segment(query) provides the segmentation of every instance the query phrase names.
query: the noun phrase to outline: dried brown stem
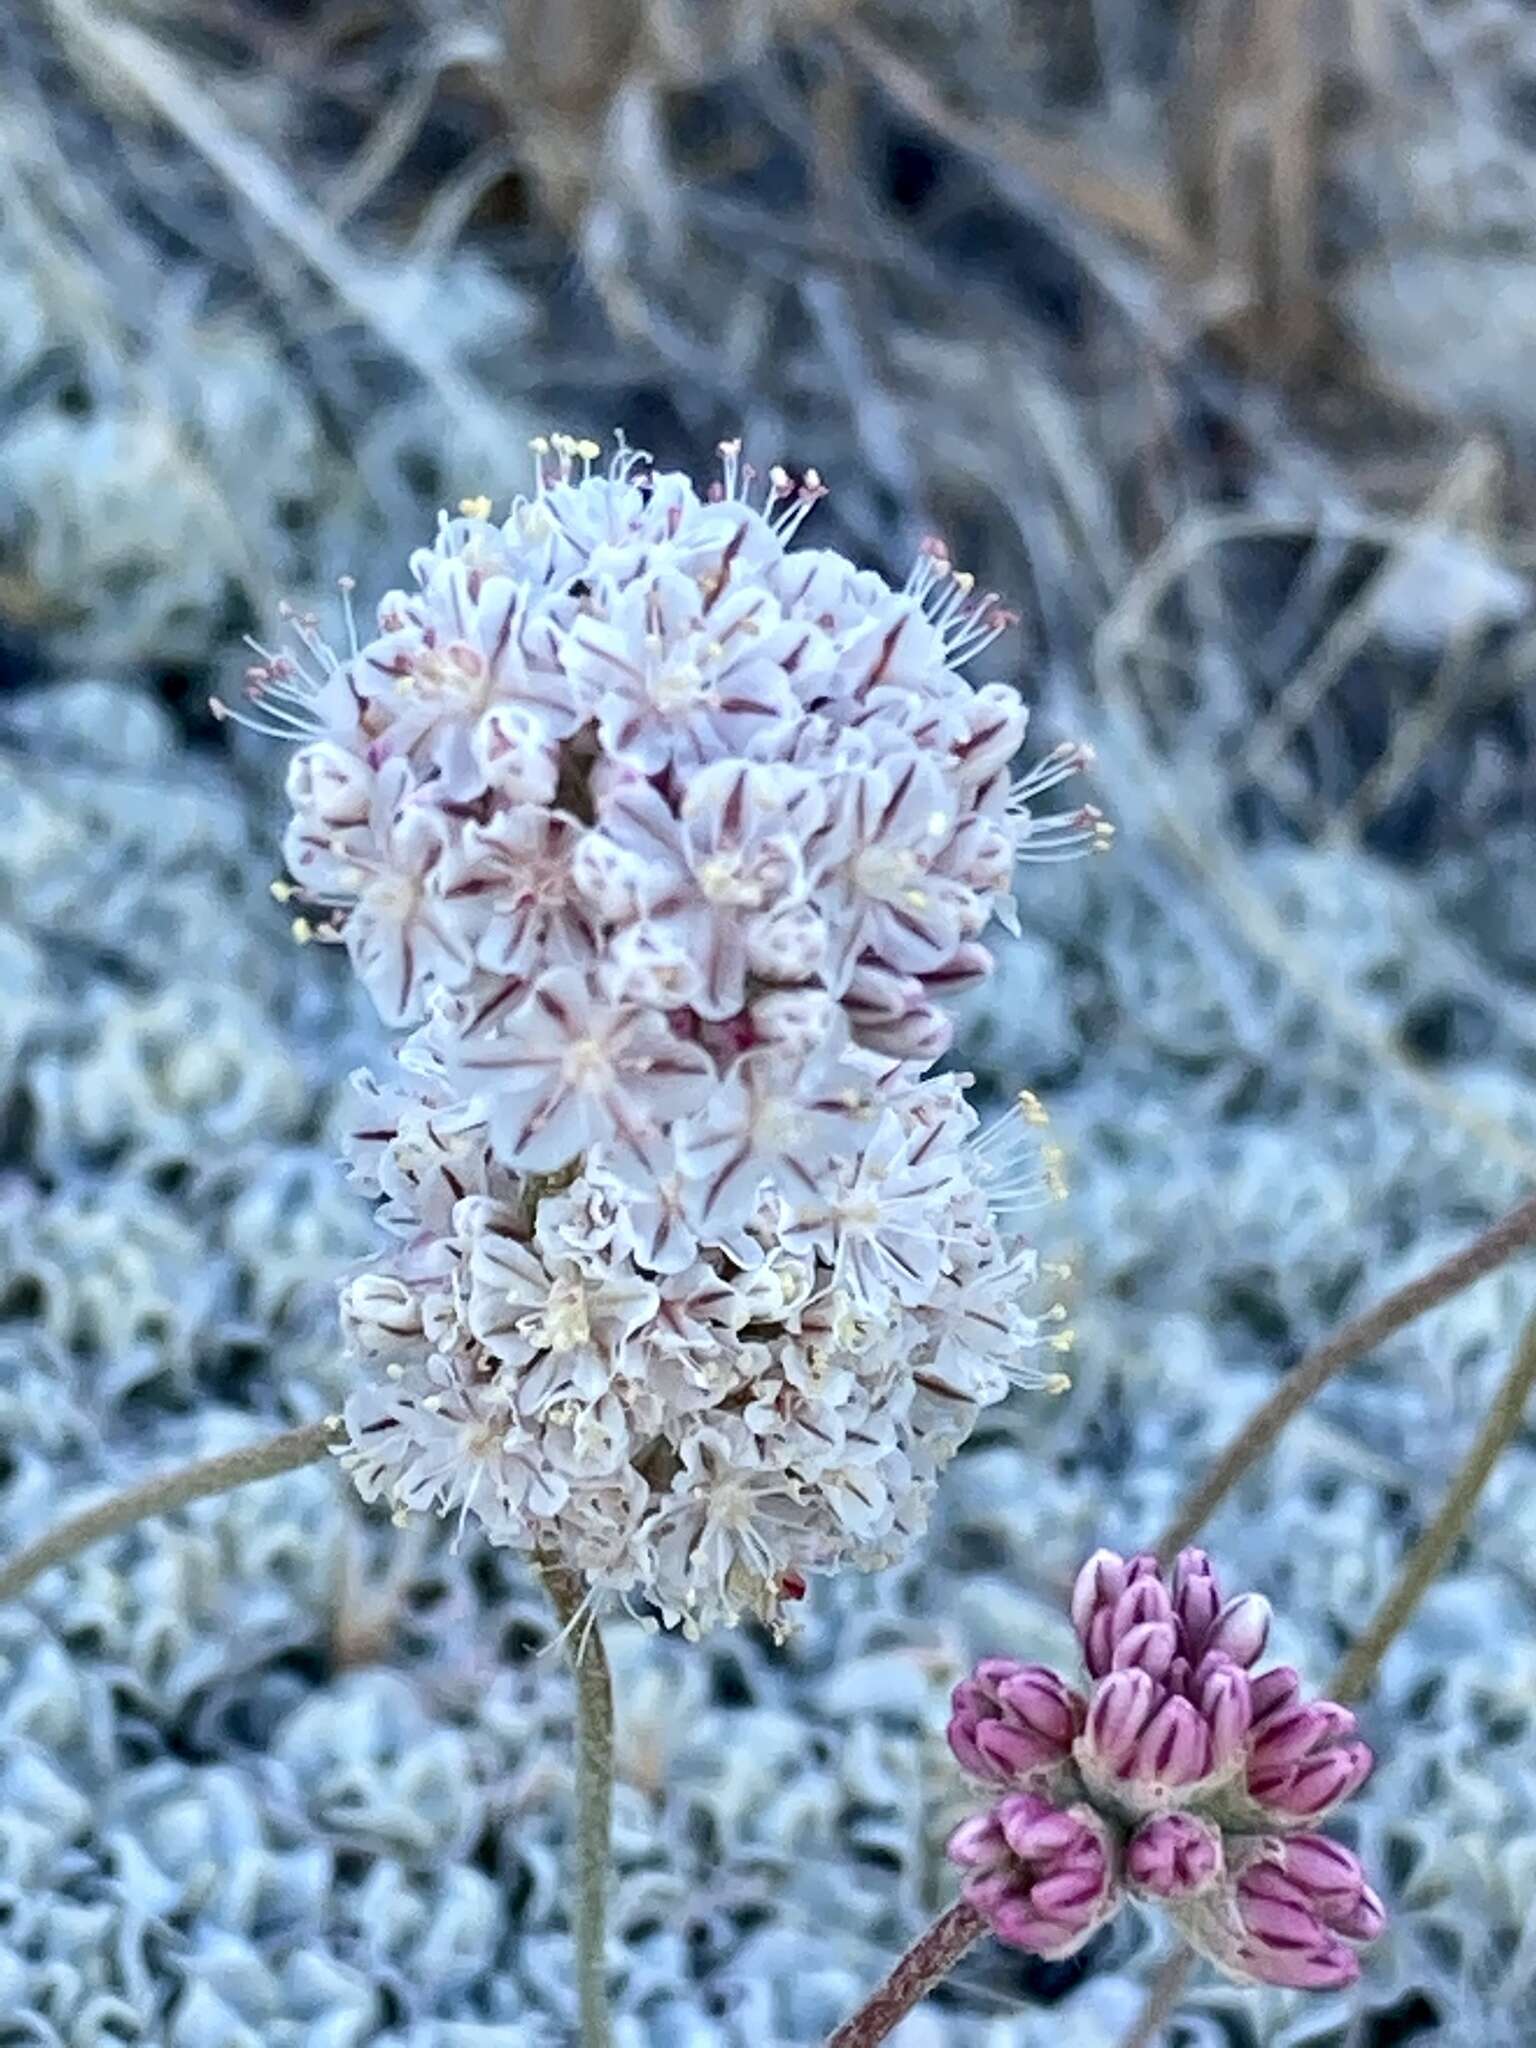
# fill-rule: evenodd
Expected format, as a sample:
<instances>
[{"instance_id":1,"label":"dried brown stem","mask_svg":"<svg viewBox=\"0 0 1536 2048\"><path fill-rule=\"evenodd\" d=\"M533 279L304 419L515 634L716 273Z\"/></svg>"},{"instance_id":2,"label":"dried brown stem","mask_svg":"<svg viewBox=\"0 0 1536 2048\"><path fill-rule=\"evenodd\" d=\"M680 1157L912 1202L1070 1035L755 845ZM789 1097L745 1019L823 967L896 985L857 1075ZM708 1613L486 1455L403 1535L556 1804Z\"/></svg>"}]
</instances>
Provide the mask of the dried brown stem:
<instances>
[{"instance_id":1,"label":"dried brown stem","mask_svg":"<svg viewBox=\"0 0 1536 2048\"><path fill-rule=\"evenodd\" d=\"M1187 1498L1155 1547L1164 1563L1192 1540L1240 1480L1271 1447L1284 1427L1332 1378L1389 1337L1507 1262L1515 1254L1536 1244L1536 1198L1524 1200L1470 1244L1348 1324L1288 1372L1269 1399L1248 1419L1195 1491Z\"/></svg>"},{"instance_id":2,"label":"dried brown stem","mask_svg":"<svg viewBox=\"0 0 1536 2048\"><path fill-rule=\"evenodd\" d=\"M1439 1509L1404 1562L1399 1575L1367 1627L1347 1653L1330 1684L1329 1693L1340 1701L1356 1700L1370 1690L1386 1650L1410 1618L1465 1527L1502 1452L1521 1427L1536 1378L1536 1317L1534 1313L1525 1325L1513 1359L1472 1446L1452 1482Z\"/></svg>"}]
</instances>

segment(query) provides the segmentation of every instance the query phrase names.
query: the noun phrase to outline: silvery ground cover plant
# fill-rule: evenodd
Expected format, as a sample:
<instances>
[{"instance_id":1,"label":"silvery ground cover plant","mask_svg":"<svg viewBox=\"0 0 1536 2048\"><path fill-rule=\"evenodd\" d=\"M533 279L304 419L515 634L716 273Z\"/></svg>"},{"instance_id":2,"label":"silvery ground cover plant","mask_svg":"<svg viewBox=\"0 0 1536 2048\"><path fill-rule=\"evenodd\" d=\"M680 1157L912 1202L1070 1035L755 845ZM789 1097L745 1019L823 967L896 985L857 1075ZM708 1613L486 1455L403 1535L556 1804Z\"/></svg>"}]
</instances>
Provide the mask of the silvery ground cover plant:
<instances>
[{"instance_id":1,"label":"silvery ground cover plant","mask_svg":"<svg viewBox=\"0 0 1536 2048\"><path fill-rule=\"evenodd\" d=\"M188 1647L131 1622L97 1543L153 1545L152 1522L189 1512L204 1553L147 1566L160 1602L216 1617L221 1546L291 1542L279 1587L311 1571L334 1465L389 1522L366 1530L336 1608L358 1683L334 1722L271 1693L265 1806L236 1775L188 1791L151 1761L93 1865L88 1764L93 1706L57 1653L91 1634L4 1624L6 1946L0 1973L31 2040L134 2040L147 1987L186 1930L189 1883L221 1898L167 2040L658 2041L939 2039L950 1973L989 1939L1042 1965L1086 1967L1140 1913L1168 1952L1146 2007L1086 2009L1072 2040L1157 2039L1200 1962L1231 1984L1236 2014L1281 1991L1337 2002L1390 1960L1394 1874L1341 1832L1375 1762L1358 1722L1392 1645L1449 1560L1526 1409L1536 1341L1516 1345L1466 1457L1345 1633L1334 1677L1268 1658L1272 1613L1194 1539L1333 1377L1536 1242L1532 1201L1380 1286L1262 1402L1229 1399L1213 1354L1170 1394L1226 1419L1183 1497L1152 1472L1063 1501L1086 1560L1058 1590L1061 1624L999 1625L949 1703L953 1777L909 1782L906 1827L944 1846L958 1889L899 1959L870 1942L868 1985L810 2023L687 2009L686 1931L706 1924L657 1859L621 1801L659 1767L645 1745L684 1702L723 1632L794 1657L798 1632L853 1684L849 1769L873 1784L889 1701L861 1702L834 1637L847 1576L913 1572L956 1456L1006 1401L1048 1487L1049 1406L1067 1387L1069 1266L1050 1250L1066 1162L1028 1076L947 1067L958 1004L1006 977L1019 907L1113 837L1080 784L1092 757L1073 743L1029 751L1026 700L986 663L1010 616L931 540L901 587L815 543L816 471L753 467L733 442L699 485L632 450L558 436L534 444L535 487L506 507L467 497L410 560L408 582L365 608L344 582L334 629L297 611L221 712L292 748L280 880L307 1002L341 1004L315 969L349 963L388 1037L355 1072L336 1132L350 1185L374 1205L343 1280L328 1412L95 1500L48 1529L49 1463L81 1455L77 1419L46 1412L48 1360L15 1352L5 1371L21 1483L0 1590L51 1615L67 1578L158 1681ZM60 1071L37 1092L40 1148L115 1143L112 1117L160 1119L163 1187L184 1184L175 1120L199 1091L226 1104L232 1146L300 1115L260 1056L262 1022L198 1008L194 982L102 1035L93 1088ZM543 1585L574 1682L552 1710L553 1660L498 1692L493 1644L471 1642L460 1733L370 1669L424 1579L457 1589L442 1630L473 1631L463 1557L499 1587ZM113 1325L159 1276L144 1341L202 1315L197 1240L134 1206L97 1216L95 1271L75 1282L85 1231L28 1257L68 1312ZM313 1279L314 1247L280 1242L299 1202L276 1159L241 1224L278 1308ZM525 2015L493 1988L490 1927L508 1885L564 1995ZM483 1787L545 1853L488 1874L465 1855ZM49 801L17 778L15 861L41 902L50 880ZM349 1939L322 1961L309 1938L348 1856L364 1862ZM109 1920L135 1960L115 1986L54 1955ZM568 1735L576 1788L537 1762L534 1728ZM17 949L18 1012L48 1009L46 977ZM321 1798L333 1841L307 1847L295 1810ZM18 1190L3 1220L15 1243L44 1226ZM186 827L195 898L208 823L193 805ZM768 1781L740 1792L743 1814L772 1803Z\"/></svg>"}]
</instances>

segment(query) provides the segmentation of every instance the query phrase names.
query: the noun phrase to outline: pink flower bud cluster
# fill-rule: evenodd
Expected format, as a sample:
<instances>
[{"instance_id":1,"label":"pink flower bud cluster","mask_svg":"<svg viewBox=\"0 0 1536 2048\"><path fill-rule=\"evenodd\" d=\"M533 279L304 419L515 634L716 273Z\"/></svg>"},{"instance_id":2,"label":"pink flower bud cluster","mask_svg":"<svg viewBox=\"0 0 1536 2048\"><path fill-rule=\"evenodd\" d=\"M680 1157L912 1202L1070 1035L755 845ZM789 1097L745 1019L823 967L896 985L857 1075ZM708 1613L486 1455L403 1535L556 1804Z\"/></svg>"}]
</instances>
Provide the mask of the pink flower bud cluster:
<instances>
[{"instance_id":1,"label":"pink flower bud cluster","mask_svg":"<svg viewBox=\"0 0 1536 2048\"><path fill-rule=\"evenodd\" d=\"M1190 1549L1166 1576L1153 1557L1097 1552L1079 1573L1071 1605L1088 1683L1078 1691L1046 1667L987 1659L955 1690L948 1740L964 1770L1003 1795L991 1813L963 1825L949 1847L955 1861L972 1873L965 1891L1002 1939L1046 1956L1070 1953L1113 1913L1126 1894L1158 1903L1198 1951L1236 1979L1320 1989L1348 1984L1359 1975L1357 1948L1381 1932L1384 1912L1353 1853L1310 1828L1360 1788L1373 1762L1346 1707L1303 1697L1300 1678L1289 1666L1256 1672L1269 1631L1269 1605L1255 1593L1223 1599L1208 1557ZM1071 1861L1059 1870L1042 1845L1072 1844ZM1076 1887L1046 1883L1069 1869L1082 1880Z\"/></svg>"},{"instance_id":2,"label":"pink flower bud cluster","mask_svg":"<svg viewBox=\"0 0 1536 2048\"><path fill-rule=\"evenodd\" d=\"M555 1556L693 1631L750 1612L774 1620L812 1572L889 1563L921 1529L937 1472L1010 1381L1045 1384L1027 1354L1065 1341L1050 1310L1030 1312L1037 1262L1010 1219L1055 1190L1033 1097L985 1138L956 1078L927 1072L951 1038L941 999L989 972L988 924L1011 924L1015 865L1103 843L1097 812L1041 813L1039 799L1087 758L1069 746L1013 779L1028 714L1013 689L961 676L1005 619L933 545L900 590L832 553L789 545L822 486L775 469L760 488L727 445L722 480L704 495L625 450L600 474L592 444L539 444L538 490L498 523L487 501L468 502L411 561L414 587L385 596L374 629L333 652L308 618L249 674L250 724L296 739L286 851L299 936L342 943L388 1024L408 1033L388 1078L363 1077L350 1158L392 1244L344 1289L343 1325L360 1381L346 1408L350 1467L366 1498L476 1521L497 1541Z\"/></svg>"}]
</instances>

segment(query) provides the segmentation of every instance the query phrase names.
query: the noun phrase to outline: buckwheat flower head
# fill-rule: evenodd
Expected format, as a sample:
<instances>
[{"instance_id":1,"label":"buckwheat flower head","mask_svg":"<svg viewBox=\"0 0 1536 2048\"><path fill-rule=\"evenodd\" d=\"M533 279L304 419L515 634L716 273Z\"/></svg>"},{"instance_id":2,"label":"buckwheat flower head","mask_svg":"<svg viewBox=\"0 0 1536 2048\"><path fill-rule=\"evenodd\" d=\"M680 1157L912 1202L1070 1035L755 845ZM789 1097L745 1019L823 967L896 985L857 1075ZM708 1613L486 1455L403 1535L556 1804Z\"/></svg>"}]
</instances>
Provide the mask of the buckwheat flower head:
<instances>
[{"instance_id":1,"label":"buckwheat flower head","mask_svg":"<svg viewBox=\"0 0 1536 2048\"><path fill-rule=\"evenodd\" d=\"M1331 1989L1358 1978L1358 1947L1379 1935L1386 1915L1353 1852L1310 1828L1363 1784L1373 1761L1347 1708L1304 1698L1298 1674L1287 1666L1255 1672L1269 1633L1269 1605L1254 1593L1224 1599L1205 1553L1188 1549L1167 1574L1152 1556L1096 1552L1081 1569L1072 1595L1072 1618L1082 1649L1087 1684L1079 1691L1045 1667L987 1658L954 1692L949 1745L965 1771L1002 1796L991 1813L964 1824L949 1846L952 1858L970 1872L965 1893L1001 1938L1041 1954L1060 1955L1062 1929L1018 1910L1020 1876L999 1847L1023 1797L1036 1831L1051 1814L1078 1845L1090 1819L1104 1870L1069 1944L1079 1947L1128 1894L1168 1912L1190 1944L1236 1981Z\"/></svg>"},{"instance_id":2,"label":"buckwheat flower head","mask_svg":"<svg viewBox=\"0 0 1536 2048\"><path fill-rule=\"evenodd\" d=\"M308 616L249 672L246 723L294 741L285 850L298 937L341 944L399 1042L391 1073L360 1076L349 1154L355 1184L377 1199L383 1247L343 1288L342 1328L357 1371L344 1456L364 1497L477 1523L492 1540L552 1558L692 1632L751 1613L777 1625L812 1573L891 1562L921 1530L936 1477L985 1404L1054 1378L1032 1361L1065 1342L1019 1218L1058 1187L1032 1096L983 1136L960 1081L928 1072L951 1038L942 998L987 974L992 920L1012 925L1015 866L1103 845L1109 830L1090 806L1051 813L1041 801L1088 758L1066 746L1014 781L1028 715L1013 690L962 675L1007 621L931 543L903 588L794 540L822 485L775 468L760 484L727 444L721 479L703 493L624 448L603 473L593 444L537 443L537 487L498 522L487 500L465 501L362 629L346 592L347 641L333 650Z\"/></svg>"}]
</instances>

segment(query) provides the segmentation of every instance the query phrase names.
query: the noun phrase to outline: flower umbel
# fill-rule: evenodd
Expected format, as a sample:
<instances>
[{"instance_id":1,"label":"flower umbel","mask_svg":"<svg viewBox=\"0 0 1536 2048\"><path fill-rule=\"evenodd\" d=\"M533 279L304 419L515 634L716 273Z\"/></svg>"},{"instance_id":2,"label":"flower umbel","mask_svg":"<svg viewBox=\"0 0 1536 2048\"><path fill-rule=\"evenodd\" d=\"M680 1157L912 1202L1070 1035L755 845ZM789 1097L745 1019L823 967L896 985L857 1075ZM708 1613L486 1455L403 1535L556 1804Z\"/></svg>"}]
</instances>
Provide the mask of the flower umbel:
<instances>
[{"instance_id":1,"label":"flower umbel","mask_svg":"<svg viewBox=\"0 0 1536 2048\"><path fill-rule=\"evenodd\" d=\"M1269 1605L1255 1593L1223 1599L1207 1555L1187 1549L1167 1575L1152 1556L1097 1551L1078 1573L1071 1608L1090 1687L1085 1697L1047 1668L988 1658L954 1691L949 1745L967 1773L1004 1794L990 1812L963 1824L949 1845L952 1859L969 1871L965 1894L1001 1939L1046 1956L1070 1953L1130 1894L1166 1910L1190 1944L1235 1980L1331 1989L1359 1976L1358 1947L1379 1935L1386 1916L1352 1852L1308 1828L1360 1788L1373 1763L1348 1710L1332 1702L1305 1700L1297 1672L1285 1666L1254 1672L1268 1636ZM1065 1948L1062 1925L1019 1903L1035 1897L1003 1850L1026 1802L1034 1841L1053 1815L1064 1839L1090 1824L1101 1853L1102 1881Z\"/></svg>"},{"instance_id":2,"label":"flower umbel","mask_svg":"<svg viewBox=\"0 0 1536 2048\"><path fill-rule=\"evenodd\" d=\"M332 650L308 617L249 673L247 723L295 741L287 854L301 935L343 944L387 1023L407 1034L389 1078L362 1077L350 1157L390 1243L344 1290L344 1332L358 1368L345 1456L365 1497L459 1518L696 1631L750 1612L776 1623L813 1572L888 1564L921 1530L938 1471L1009 1383L1052 1384L1030 1356L1064 1346L1016 1215L1056 1186L1032 1096L985 1146L960 1083L927 1072L951 1039L941 997L990 971L989 922L1010 922L1015 863L1103 843L1109 830L1092 807L1041 814L1039 800L1088 756L1062 747L1018 783L1010 775L1028 715L1013 691L960 674L1007 620L932 546L905 588L792 540L823 487L775 468L760 489L732 444L706 493L624 448L604 474L594 443L538 442L536 488L500 521L471 499L411 558L412 588L385 595L375 625ZM1069 1707L1013 1689L1007 1758L1080 1731Z\"/></svg>"}]
</instances>

